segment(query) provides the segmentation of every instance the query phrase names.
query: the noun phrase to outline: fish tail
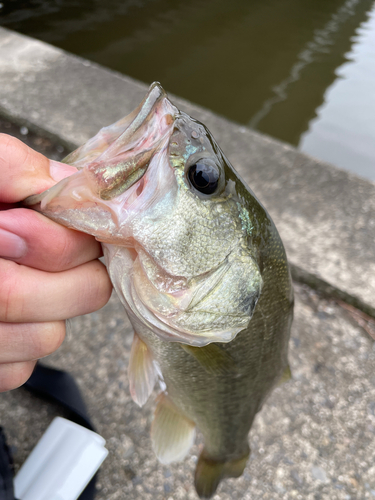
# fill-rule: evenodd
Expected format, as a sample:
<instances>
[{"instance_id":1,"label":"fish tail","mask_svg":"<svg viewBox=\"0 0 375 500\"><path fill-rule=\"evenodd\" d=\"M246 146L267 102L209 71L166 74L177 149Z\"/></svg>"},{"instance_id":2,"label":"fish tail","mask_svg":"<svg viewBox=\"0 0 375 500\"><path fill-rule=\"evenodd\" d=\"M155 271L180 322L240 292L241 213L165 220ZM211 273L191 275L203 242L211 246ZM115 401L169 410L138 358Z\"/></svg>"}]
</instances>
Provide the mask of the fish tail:
<instances>
[{"instance_id":1,"label":"fish tail","mask_svg":"<svg viewBox=\"0 0 375 500\"><path fill-rule=\"evenodd\" d=\"M211 498L215 492L221 480L228 477L238 478L242 475L250 454L250 449L240 458L229 461L219 461L211 458L204 448L198 460L198 461L195 473L195 486L197 493L200 498Z\"/></svg>"}]
</instances>

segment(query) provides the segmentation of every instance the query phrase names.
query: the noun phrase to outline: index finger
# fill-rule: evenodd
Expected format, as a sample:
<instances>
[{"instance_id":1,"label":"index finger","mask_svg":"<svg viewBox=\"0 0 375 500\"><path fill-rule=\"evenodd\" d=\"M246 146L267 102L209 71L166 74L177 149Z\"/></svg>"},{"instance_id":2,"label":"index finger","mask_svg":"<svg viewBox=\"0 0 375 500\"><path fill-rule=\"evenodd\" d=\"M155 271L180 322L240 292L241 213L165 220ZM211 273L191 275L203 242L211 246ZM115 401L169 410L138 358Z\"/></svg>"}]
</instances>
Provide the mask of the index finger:
<instances>
[{"instance_id":1,"label":"index finger","mask_svg":"<svg viewBox=\"0 0 375 500\"><path fill-rule=\"evenodd\" d=\"M59 180L70 175L77 171L74 167L47 159L45 156L33 150L17 139L11 136L4 134L0 134L0 203L16 203L31 195L39 193L51 187Z\"/></svg>"}]
</instances>

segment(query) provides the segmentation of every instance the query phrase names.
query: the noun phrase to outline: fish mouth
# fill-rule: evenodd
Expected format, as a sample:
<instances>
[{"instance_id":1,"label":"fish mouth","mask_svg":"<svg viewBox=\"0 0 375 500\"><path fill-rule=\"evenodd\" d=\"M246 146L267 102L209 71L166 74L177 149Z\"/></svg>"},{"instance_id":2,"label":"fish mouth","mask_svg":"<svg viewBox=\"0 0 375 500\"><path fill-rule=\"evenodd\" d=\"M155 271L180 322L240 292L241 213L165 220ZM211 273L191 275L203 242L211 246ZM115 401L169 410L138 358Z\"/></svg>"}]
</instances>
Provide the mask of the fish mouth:
<instances>
[{"instance_id":1,"label":"fish mouth","mask_svg":"<svg viewBox=\"0 0 375 500\"><path fill-rule=\"evenodd\" d=\"M174 122L178 111L169 100L165 92L159 83L155 82L151 86L147 95L137 109L130 115L135 117L124 131L100 156L85 167L88 178L96 192L97 196L103 200L110 200L122 194L141 179L146 172L152 158L169 137L172 131Z\"/></svg>"},{"instance_id":2,"label":"fish mouth","mask_svg":"<svg viewBox=\"0 0 375 500\"><path fill-rule=\"evenodd\" d=\"M74 192L74 198L88 201L94 197L99 200L108 201L116 199L136 184L138 196L142 191L144 184L142 180L153 158L162 148L167 146L168 141L173 131L175 121L179 113L178 109L170 102L165 91L158 82L154 82L143 100L135 110L124 118L113 124L100 130L98 134L65 158L62 162L76 167L79 171L41 194L28 197L22 204L35 207L40 202L42 210L54 200L55 207L60 195L68 191ZM89 197L87 187L91 193Z\"/></svg>"}]
</instances>

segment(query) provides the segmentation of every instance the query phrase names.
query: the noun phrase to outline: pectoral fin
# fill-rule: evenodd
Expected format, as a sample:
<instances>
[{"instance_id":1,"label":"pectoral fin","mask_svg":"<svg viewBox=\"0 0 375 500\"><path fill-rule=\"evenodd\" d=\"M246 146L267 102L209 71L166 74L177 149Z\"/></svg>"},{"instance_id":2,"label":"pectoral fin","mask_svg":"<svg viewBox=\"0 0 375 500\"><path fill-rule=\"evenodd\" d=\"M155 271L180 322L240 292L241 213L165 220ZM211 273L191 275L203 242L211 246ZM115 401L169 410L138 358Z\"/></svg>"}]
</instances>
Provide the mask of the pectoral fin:
<instances>
[{"instance_id":1,"label":"pectoral fin","mask_svg":"<svg viewBox=\"0 0 375 500\"><path fill-rule=\"evenodd\" d=\"M160 462L164 464L182 460L186 455L194 442L195 436L195 424L183 414L180 411L168 397L166 394L162 393L158 398L158 403L155 412L154 418L151 429L151 437L154 451Z\"/></svg>"},{"instance_id":2,"label":"pectoral fin","mask_svg":"<svg viewBox=\"0 0 375 500\"><path fill-rule=\"evenodd\" d=\"M229 353L219 346L213 343L202 347L196 347L185 344L181 344L181 347L201 364L208 373L217 374L225 374L238 372L238 368L233 358Z\"/></svg>"},{"instance_id":3,"label":"pectoral fin","mask_svg":"<svg viewBox=\"0 0 375 500\"><path fill-rule=\"evenodd\" d=\"M148 399L152 391L157 380L157 372L153 362L152 356L147 346L139 337L135 332L132 345L128 370L130 393L132 398L139 406L143 406Z\"/></svg>"}]
</instances>

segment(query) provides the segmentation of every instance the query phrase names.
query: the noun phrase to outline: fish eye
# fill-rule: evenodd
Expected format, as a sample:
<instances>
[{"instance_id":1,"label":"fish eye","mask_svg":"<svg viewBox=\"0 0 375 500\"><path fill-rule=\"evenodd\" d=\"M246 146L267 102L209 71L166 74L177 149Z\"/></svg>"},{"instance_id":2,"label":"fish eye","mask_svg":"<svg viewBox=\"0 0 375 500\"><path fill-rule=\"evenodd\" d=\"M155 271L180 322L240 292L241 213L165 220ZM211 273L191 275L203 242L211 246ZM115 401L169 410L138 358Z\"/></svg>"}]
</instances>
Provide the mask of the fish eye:
<instances>
[{"instance_id":1,"label":"fish eye","mask_svg":"<svg viewBox=\"0 0 375 500\"><path fill-rule=\"evenodd\" d=\"M191 184L195 189L201 193L209 195L214 193L218 186L219 182L220 172L218 168L212 160L205 158L200 160L199 160L189 167L187 174L187 176Z\"/></svg>"}]
</instances>

